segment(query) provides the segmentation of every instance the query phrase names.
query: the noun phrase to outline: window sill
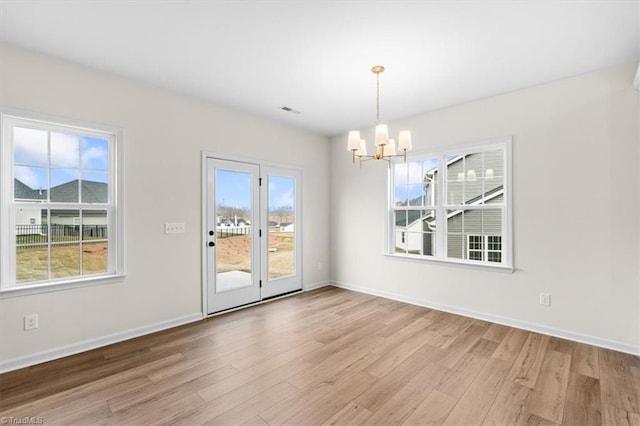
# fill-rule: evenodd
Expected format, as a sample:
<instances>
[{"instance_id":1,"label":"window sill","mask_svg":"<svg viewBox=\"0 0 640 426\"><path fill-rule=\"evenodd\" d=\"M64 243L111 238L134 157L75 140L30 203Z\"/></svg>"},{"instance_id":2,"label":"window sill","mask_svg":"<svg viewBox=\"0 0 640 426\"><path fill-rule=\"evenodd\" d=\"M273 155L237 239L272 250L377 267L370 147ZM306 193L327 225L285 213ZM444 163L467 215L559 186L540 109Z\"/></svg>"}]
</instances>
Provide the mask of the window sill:
<instances>
[{"instance_id":1,"label":"window sill","mask_svg":"<svg viewBox=\"0 0 640 426\"><path fill-rule=\"evenodd\" d=\"M116 275L102 276L78 279L41 283L30 285L17 286L0 290L0 299L5 299L44 293L78 288L90 286L109 284L123 281L125 274Z\"/></svg>"},{"instance_id":2,"label":"window sill","mask_svg":"<svg viewBox=\"0 0 640 426\"><path fill-rule=\"evenodd\" d=\"M416 262L426 262L447 265L466 268L480 270L484 270L505 273L513 273L516 269L511 266L500 264L493 265L485 263L480 263L465 261L458 261L445 259L426 257L420 257L412 255L394 254L385 253L385 257L392 258L392 259Z\"/></svg>"}]
</instances>

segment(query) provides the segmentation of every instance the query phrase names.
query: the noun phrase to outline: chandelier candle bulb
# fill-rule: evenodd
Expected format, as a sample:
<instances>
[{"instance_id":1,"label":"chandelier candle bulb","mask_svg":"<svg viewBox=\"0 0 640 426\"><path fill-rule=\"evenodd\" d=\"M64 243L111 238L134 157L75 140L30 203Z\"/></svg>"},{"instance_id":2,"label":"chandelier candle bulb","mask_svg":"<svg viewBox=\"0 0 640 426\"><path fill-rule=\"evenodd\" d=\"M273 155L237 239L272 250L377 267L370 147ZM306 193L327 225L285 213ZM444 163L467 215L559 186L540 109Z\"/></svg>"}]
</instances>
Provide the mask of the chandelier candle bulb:
<instances>
[{"instance_id":1,"label":"chandelier candle bulb","mask_svg":"<svg viewBox=\"0 0 640 426\"><path fill-rule=\"evenodd\" d=\"M359 142L359 148L356 153L356 155L362 156L366 156L367 154L366 141L363 139L362 138Z\"/></svg>"},{"instance_id":2,"label":"chandelier candle bulb","mask_svg":"<svg viewBox=\"0 0 640 426\"><path fill-rule=\"evenodd\" d=\"M389 141L388 125L384 124L377 124L375 130L375 144L376 146L380 146L387 145Z\"/></svg>"},{"instance_id":3,"label":"chandelier candle bulb","mask_svg":"<svg viewBox=\"0 0 640 426\"><path fill-rule=\"evenodd\" d=\"M349 132L348 141L348 150L352 151L354 150L358 150L360 147L360 142L361 140L359 131L351 131Z\"/></svg>"},{"instance_id":4,"label":"chandelier candle bulb","mask_svg":"<svg viewBox=\"0 0 640 426\"><path fill-rule=\"evenodd\" d=\"M384 155L394 156L397 155L396 151L395 140L393 139L389 139L389 141L388 145L384 146Z\"/></svg>"},{"instance_id":5,"label":"chandelier candle bulb","mask_svg":"<svg viewBox=\"0 0 640 426\"><path fill-rule=\"evenodd\" d=\"M360 143L361 141L360 136L360 132L358 131L351 131L349 132L348 141L348 148L352 153L352 160L354 164L357 153L357 151L360 147Z\"/></svg>"},{"instance_id":6,"label":"chandelier candle bulb","mask_svg":"<svg viewBox=\"0 0 640 426\"><path fill-rule=\"evenodd\" d=\"M411 135L410 131L406 130L404 130L399 132L398 149L399 150L404 151L408 151L412 149L412 142Z\"/></svg>"}]
</instances>

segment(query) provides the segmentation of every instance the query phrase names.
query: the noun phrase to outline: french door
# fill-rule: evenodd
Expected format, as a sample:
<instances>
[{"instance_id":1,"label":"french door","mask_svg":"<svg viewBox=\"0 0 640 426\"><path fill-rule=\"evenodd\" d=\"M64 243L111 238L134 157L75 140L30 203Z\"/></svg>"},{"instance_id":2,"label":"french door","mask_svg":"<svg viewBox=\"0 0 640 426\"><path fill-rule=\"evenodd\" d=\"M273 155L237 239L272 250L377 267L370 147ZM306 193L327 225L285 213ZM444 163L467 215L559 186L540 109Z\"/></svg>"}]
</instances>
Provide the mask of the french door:
<instances>
[{"instance_id":1,"label":"french door","mask_svg":"<svg viewBox=\"0 0 640 426\"><path fill-rule=\"evenodd\" d=\"M206 264L204 270L206 302L206 312L210 314L263 300L271 297L302 289L301 262L301 227L300 172L296 170L207 157L205 190L206 202L206 234L205 238Z\"/></svg>"}]
</instances>

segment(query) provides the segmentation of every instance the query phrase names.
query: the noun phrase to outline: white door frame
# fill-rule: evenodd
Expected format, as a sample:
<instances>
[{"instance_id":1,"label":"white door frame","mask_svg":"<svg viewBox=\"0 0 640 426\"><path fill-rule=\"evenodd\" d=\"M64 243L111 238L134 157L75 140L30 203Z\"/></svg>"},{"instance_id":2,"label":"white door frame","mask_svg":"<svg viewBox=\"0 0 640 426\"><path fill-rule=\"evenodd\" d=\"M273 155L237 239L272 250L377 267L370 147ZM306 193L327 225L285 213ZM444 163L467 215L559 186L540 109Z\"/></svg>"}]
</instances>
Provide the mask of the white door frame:
<instances>
[{"instance_id":1,"label":"white door frame","mask_svg":"<svg viewBox=\"0 0 640 426\"><path fill-rule=\"evenodd\" d=\"M270 234L268 225L269 181L269 176L285 177L293 179L295 183L294 194L294 267L297 269L301 268L302 260L302 240L300 232L302 226L301 215L302 211L301 170L295 169L262 165L260 174L263 182L261 188L261 202L268 205L262 205L261 213L267 213L262 215L261 220L261 227L263 230L263 237L261 241L261 251L263 258L268 261L262 263L261 277L262 283L262 299L273 297L302 289L301 270L295 270L293 275L279 278L269 279L268 247Z\"/></svg>"},{"instance_id":2,"label":"white door frame","mask_svg":"<svg viewBox=\"0 0 640 426\"><path fill-rule=\"evenodd\" d=\"M207 227L205 231L208 240L207 251L208 290L207 313L213 313L256 302L262 299L261 262L261 243L260 232L256 235L256 228L259 228L260 218L260 165L253 163L241 162L209 158L207 162L208 171L207 176L208 195L207 200ZM249 239L251 243L249 248L250 264L250 272L248 278L244 272L237 271L232 274L232 278L223 276L230 274L218 272L218 256L220 252L220 246L234 239L218 238L218 201L220 197L217 191L222 190L218 181L221 173L231 172L233 176L242 176L241 179L250 178L248 182L249 216L244 216L244 219L249 219L251 223ZM226 288L222 289L224 282L226 282Z\"/></svg>"},{"instance_id":3,"label":"white door frame","mask_svg":"<svg viewBox=\"0 0 640 426\"><path fill-rule=\"evenodd\" d=\"M207 158L256 164L263 166L293 170L299 172L299 182L296 183L302 188L303 171L301 167L286 164L264 161L242 156L223 154L216 152L203 150L201 153L201 285L202 293L201 302L203 319L210 316L208 312L208 280L207 255L208 244L207 225ZM297 203L300 207L298 214L298 218L299 224L296 224L297 245L298 253L296 253L297 269L297 273L300 277L302 288L304 288L303 273L302 251L303 231L302 190L297 191L298 197ZM258 303L264 303L260 301Z\"/></svg>"}]
</instances>

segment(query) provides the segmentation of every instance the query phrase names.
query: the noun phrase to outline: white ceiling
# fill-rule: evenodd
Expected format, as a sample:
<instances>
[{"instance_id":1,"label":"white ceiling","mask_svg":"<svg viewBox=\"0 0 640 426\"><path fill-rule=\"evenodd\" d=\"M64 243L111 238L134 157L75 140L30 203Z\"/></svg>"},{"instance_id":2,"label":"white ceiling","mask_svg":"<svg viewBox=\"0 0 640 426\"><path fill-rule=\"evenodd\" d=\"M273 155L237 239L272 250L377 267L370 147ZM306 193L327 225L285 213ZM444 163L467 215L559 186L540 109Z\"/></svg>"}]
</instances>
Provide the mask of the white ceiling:
<instances>
[{"instance_id":1,"label":"white ceiling","mask_svg":"<svg viewBox=\"0 0 640 426\"><path fill-rule=\"evenodd\" d=\"M640 60L639 1L392 1L384 2L354 1L82 1L0 1L0 40L138 80L327 135L375 124L375 77L370 71L371 65L384 64L387 70L381 75L381 119L387 121L611 66ZM283 105L302 111L297 115L280 110Z\"/></svg>"}]
</instances>

